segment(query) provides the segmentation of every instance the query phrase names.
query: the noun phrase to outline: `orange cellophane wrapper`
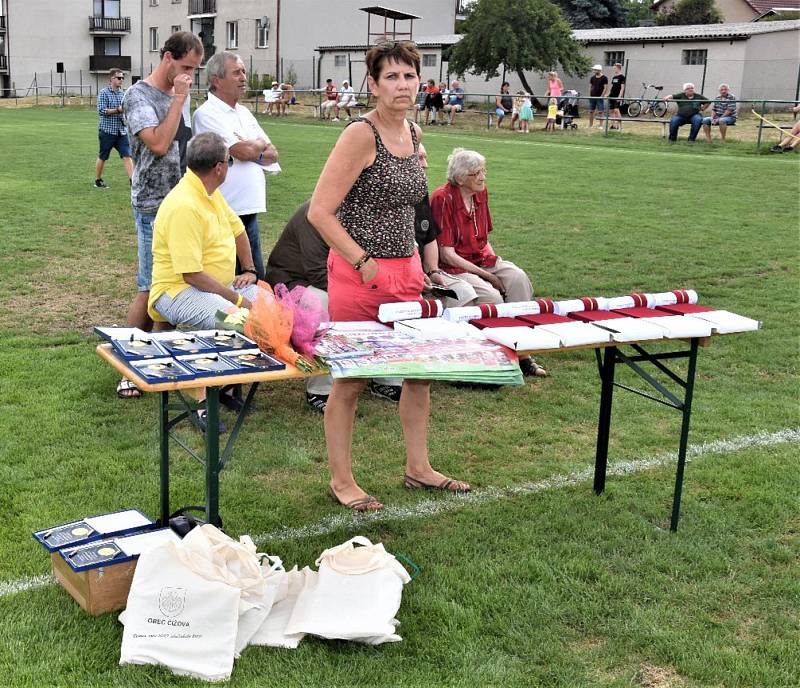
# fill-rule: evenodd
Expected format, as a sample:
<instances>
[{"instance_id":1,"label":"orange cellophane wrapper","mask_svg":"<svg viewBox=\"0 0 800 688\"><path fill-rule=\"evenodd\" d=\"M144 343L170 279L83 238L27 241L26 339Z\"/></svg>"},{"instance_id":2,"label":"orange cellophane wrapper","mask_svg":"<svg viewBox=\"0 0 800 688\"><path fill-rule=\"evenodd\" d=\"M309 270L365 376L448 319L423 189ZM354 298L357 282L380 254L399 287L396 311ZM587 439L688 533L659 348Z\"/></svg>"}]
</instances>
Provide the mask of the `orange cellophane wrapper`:
<instances>
[{"instance_id":1,"label":"orange cellophane wrapper","mask_svg":"<svg viewBox=\"0 0 800 688\"><path fill-rule=\"evenodd\" d=\"M297 363L299 355L290 345L293 323L293 314L290 308L283 305L275 296L270 285L259 280L257 294L252 301L249 315L244 326L245 335L256 342L261 350L293 365Z\"/></svg>"}]
</instances>

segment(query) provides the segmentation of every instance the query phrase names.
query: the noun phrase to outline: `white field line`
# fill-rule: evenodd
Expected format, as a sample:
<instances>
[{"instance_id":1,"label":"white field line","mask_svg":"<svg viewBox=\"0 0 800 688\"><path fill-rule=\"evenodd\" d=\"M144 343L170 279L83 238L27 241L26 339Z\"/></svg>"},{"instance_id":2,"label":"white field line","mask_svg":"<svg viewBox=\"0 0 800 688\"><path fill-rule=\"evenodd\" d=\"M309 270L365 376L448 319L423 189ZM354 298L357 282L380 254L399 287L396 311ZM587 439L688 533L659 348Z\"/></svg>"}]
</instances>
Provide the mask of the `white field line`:
<instances>
[{"instance_id":1,"label":"white field line","mask_svg":"<svg viewBox=\"0 0 800 688\"><path fill-rule=\"evenodd\" d=\"M477 489L466 495L441 496L437 499L424 499L413 505L402 507L388 506L378 512L359 514L349 511L344 511L306 526L281 528L273 531L251 536L256 545L326 535L338 530L351 530L369 524L384 522L393 522L447 513L465 507L572 486L591 480L593 476L593 466L571 474L553 476L540 481L502 487L490 487ZM800 444L800 428L788 428L771 433L765 432L689 446L687 450L687 461L709 455L732 453L749 449L785 444ZM636 460L609 462L607 474L611 476L635 474L652 469L673 464L677 458L676 451ZM0 583L0 598L55 584L55 580L47 574Z\"/></svg>"}]
</instances>

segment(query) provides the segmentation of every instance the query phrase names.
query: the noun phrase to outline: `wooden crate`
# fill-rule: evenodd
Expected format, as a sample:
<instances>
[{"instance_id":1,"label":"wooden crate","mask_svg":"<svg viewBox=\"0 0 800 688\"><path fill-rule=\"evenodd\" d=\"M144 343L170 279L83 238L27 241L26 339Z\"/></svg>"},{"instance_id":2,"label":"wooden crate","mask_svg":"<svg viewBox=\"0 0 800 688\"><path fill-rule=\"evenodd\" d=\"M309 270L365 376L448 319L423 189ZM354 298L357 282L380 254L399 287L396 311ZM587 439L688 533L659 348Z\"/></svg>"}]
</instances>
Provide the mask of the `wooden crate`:
<instances>
[{"instance_id":1,"label":"wooden crate","mask_svg":"<svg viewBox=\"0 0 800 688\"><path fill-rule=\"evenodd\" d=\"M80 605L85 611L92 615L97 615L125 608L136 566L137 560L130 560L81 572L75 572L57 551L51 555L53 573L59 582Z\"/></svg>"}]
</instances>

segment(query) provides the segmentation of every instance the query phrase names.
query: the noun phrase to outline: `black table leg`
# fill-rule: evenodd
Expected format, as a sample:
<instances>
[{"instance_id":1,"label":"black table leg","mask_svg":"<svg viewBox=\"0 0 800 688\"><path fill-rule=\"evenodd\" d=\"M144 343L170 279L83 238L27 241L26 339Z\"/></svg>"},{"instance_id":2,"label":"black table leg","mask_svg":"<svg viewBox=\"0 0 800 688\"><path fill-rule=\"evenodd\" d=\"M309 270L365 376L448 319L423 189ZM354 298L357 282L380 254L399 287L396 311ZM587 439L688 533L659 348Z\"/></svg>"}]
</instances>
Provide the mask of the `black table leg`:
<instances>
[{"instance_id":1,"label":"black table leg","mask_svg":"<svg viewBox=\"0 0 800 688\"><path fill-rule=\"evenodd\" d=\"M613 345L604 349L602 365L600 367L601 387L600 409L599 416L594 477L594 490L596 494L601 494L605 488L612 405L613 400L614 380L617 349Z\"/></svg>"},{"instance_id":2,"label":"black table leg","mask_svg":"<svg viewBox=\"0 0 800 688\"><path fill-rule=\"evenodd\" d=\"M687 448L688 444L688 437L692 406L693 392L694 387L699 340L695 337L691 342L684 399L682 407L682 422L673 502L670 528L673 532L677 531L679 516Z\"/></svg>"},{"instance_id":3,"label":"black table leg","mask_svg":"<svg viewBox=\"0 0 800 688\"><path fill-rule=\"evenodd\" d=\"M160 395L159 432L160 454L160 519L159 524L162 528L168 526L170 511L169 480L169 391L162 391Z\"/></svg>"},{"instance_id":4,"label":"black table leg","mask_svg":"<svg viewBox=\"0 0 800 688\"><path fill-rule=\"evenodd\" d=\"M220 462L219 433L219 397L220 391L218 387L207 387L206 392L206 460L205 464L206 470L206 522L220 527L219 510L219 484Z\"/></svg>"}]
</instances>

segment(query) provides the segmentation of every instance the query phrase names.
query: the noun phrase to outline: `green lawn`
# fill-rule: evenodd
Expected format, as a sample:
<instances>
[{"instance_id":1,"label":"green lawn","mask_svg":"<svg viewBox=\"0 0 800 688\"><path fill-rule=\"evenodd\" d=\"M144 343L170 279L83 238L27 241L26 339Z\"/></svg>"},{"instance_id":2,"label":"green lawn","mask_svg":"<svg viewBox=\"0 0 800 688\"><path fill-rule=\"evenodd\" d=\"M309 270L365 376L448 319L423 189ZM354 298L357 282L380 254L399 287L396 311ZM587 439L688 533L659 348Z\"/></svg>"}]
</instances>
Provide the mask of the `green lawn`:
<instances>
[{"instance_id":1,"label":"green lawn","mask_svg":"<svg viewBox=\"0 0 800 688\"><path fill-rule=\"evenodd\" d=\"M643 137L612 139L460 131L455 128L425 130L432 188L443 182L447 155L455 145L474 147L487 156L496 251L529 271L538 295L561 298L695 287L702 302L761 319L763 331L718 338L700 354L690 441L698 449L687 470L679 532L667 531L671 499L680 415L620 391L616 394L610 450L610 475L605 495L594 497L586 472L593 464L600 383L591 351L540 357L551 377L495 393L433 386L430 442L433 465L477 487L470 499L426 495L402 489L402 444L396 408L366 395L359 410L354 447L357 474L365 488L393 508L371 521L345 513L326 496L327 474L321 417L306 409L300 382L263 387L221 480L221 512L230 535L252 534L262 550L281 556L286 564L312 564L319 552L360 532L415 560L423 572L405 591L400 614L402 643L375 648L306 639L296 652L250 647L235 665L231 685L570 686L800 686L800 488L798 376L798 266L800 262L799 155L758 156L747 146L705 149ZM10 686L200 686L155 667L117 667L122 629L114 615L89 618L59 586L28 584L49 571L48 557L29 535L39 528L86 515L135 506L156 517L158 498L156 396L122 402L114 395L115 375L94 353L93 324L122 323L135 287L136 244L127 183L118 158L107 165L108 191L92 189L97 116L89 110L0 110L0 637L0 677ZM280 153L284 173L270 180L268 213L261 221L267 251L296 207L309 196L340 127L289 120L264 122ZM202 499L202 468L175 451L172 473L172 503L190 504Z\"/></svg>"}]
</instances>

